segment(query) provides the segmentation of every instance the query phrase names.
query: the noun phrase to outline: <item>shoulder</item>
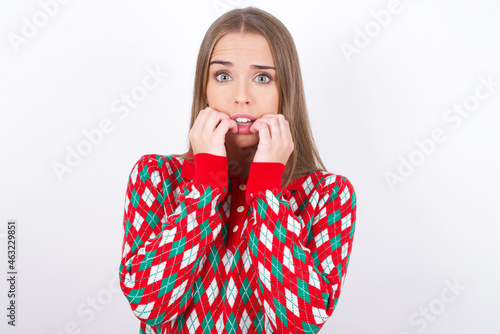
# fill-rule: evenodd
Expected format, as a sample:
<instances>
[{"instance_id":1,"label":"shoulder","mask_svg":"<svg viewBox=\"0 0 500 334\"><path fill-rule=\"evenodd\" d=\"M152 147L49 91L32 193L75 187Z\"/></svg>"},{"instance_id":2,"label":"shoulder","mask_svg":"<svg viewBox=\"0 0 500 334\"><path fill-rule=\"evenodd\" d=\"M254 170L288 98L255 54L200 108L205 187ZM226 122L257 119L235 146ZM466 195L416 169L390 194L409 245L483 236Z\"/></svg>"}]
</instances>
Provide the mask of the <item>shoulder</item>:
<instances>
[{"instance_id":1,"label":"shoulder","mask_svg":"<svg viewBox=\"0 0 500 334\"><path fill-rule=\"evenodd\" d=\"M144 181L149 178L162 176L162 178L169 177L180 177L180 173L184 159L171 155L149 154L144 154L134 163L129 176L133 183L139 176L142 181Z\"/></svg>"},{"instance_id":2,"label":"shoulder","mask_svg":"<svg viewBox=\"0 0 500 334\"><path fill-rule=\"evenodd\" d=\"M349 179L344 175L338 174L331 172L320 170L312 171L307 174L303 175L300 179L302 184L302 187L312 189L319 190L322 188L327 188L332 186L343 186L353 190L354 189L353 185Z\"/></svg>"},{"instance_id":3,"label":"shoulder","mask_svg":"<svg viewBox=\"0 0 500 334\"><path fill-rule=\"evenodd\" d=\"M184 159L176 156L172 154L172 155L148 154L143 155L136 161L135 166L140 166L144 167L146 166L150 168L164 169L166 167L171 167L182 166Z\"/></svg>"},{"instance_id":4,"label":"shoulder","mask_svg":"<svg viewBox=\"0 0 500 334\"><path fill-rule=\"evenodd\" d=\"M172 155L149 154L144 154L146 155L143 155L136 161L136 165L139 164L162 168L165 166L163 165L168 165L172 166L178 164L182 165L184 159L183 159L172 154Z\"/></svg>"},{"instance_id":5,"label":"shoulder","mask_svg":"<svg viewBox=\"0 0 500 334\"><path fill-rule=\"evenodd\" d=\"M344 175L326 171L314 171L309 173L305 180L303 185L304 189L310 188L311 196L317 196L320 204L339 198L340 204L343 204L350 199L353 206L355 205L355 200L356 196L354 187L349 178Z\"/></svg>"}]
</instances>

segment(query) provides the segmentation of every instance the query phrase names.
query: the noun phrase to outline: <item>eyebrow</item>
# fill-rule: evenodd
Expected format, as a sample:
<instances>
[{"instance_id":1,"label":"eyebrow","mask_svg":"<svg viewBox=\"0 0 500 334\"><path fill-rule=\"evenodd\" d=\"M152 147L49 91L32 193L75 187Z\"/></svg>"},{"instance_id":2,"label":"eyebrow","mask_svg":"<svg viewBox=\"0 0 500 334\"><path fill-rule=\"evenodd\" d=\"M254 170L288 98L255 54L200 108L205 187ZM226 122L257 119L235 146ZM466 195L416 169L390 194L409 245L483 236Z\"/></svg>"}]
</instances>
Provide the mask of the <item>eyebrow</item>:
<instances>
[{"instance_id":1,"label":"eyebrow","mask_svg":"<svg viewBox=\"0 0 500 334\"><path fill-rule=\"evenodd\" d=\"M230 67L234 65L233 63L229 61L215 60L209 63L211 64L208 65L217 64L225 65L229 67ZM260 65L252 64L254 65L249 66L254 69L274 69L275 71L275 67L271 66L264 65Z\"/></svg>"}]
</instances>

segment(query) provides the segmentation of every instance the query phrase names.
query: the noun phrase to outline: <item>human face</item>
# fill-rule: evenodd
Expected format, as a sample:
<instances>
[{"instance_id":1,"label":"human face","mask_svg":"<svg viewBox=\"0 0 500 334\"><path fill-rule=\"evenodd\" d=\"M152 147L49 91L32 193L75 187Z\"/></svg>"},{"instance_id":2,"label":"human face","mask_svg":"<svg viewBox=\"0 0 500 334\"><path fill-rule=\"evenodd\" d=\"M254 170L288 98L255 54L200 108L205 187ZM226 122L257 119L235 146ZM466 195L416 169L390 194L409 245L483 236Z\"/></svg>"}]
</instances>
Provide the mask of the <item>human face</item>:
<instances>
[{"instance_id":1,"label":"human face","mask_svg":"<svg viewBox=\"0 0 500 334\"><path fill-rule=\"evenodd\" d=\"M210 61L209 76L207 87L207 101L210 107L218 111L226 113L231 117L241 113L257 119L266 114L278 114L279 97L277 88L275 64L268 41L261 35L254 33L238 33L225 34L215 45ZM230 129L226 134L226 144L242 148L256 145L259 141L259 133L251 133L242 126L238 125L238 133L233 133Z\"/></svg>"}]
</instances>

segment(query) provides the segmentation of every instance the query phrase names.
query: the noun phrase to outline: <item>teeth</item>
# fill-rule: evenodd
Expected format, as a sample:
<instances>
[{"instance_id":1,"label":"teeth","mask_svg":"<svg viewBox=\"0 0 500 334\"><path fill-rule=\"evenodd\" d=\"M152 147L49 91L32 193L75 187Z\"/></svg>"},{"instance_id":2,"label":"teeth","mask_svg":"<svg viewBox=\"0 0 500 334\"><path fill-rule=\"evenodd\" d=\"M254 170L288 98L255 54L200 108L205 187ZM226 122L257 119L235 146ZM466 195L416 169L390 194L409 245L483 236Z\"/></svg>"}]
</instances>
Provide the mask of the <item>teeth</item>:
<instances>
[{"instance_id":1,"label":"teeth","mask_svg":"<svg viewBox=\"0 0 500 334\"><path fill-rule=\"evenodd\" d=\"M239 123L243 123L252 122L252 120L248 118L236 118L235 121Z\"/></svg>"}]
</instances>

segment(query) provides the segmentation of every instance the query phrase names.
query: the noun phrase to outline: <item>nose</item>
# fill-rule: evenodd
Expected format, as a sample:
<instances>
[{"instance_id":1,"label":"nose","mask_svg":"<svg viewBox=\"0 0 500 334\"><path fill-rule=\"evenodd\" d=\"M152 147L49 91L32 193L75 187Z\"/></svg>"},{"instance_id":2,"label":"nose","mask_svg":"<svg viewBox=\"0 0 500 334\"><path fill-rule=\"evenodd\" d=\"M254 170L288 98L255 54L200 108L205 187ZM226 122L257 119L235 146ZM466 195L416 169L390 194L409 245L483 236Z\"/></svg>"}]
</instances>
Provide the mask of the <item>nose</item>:
<instances>
[{"instance_id":1,"label":"nose","mask_svg":"<svg viewBox=\"0 0 500 334\"><path fill-rule=\"evenodd\" d=\"M237 90L235 96L235 104L236 106L240 106L249 105L250 103L249 89L248 88L247 83L241 81L237 87Z\"/></svg>"}]
</instances>

